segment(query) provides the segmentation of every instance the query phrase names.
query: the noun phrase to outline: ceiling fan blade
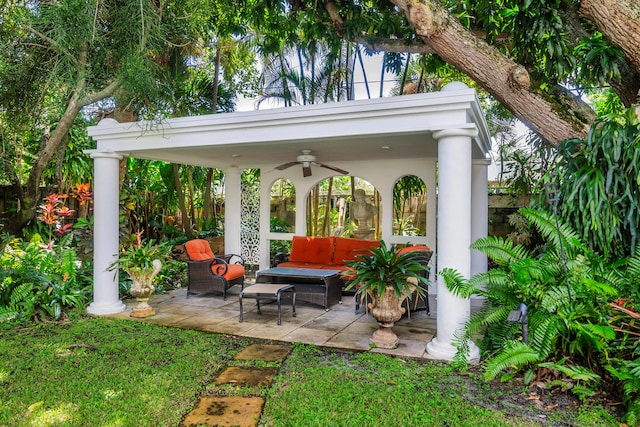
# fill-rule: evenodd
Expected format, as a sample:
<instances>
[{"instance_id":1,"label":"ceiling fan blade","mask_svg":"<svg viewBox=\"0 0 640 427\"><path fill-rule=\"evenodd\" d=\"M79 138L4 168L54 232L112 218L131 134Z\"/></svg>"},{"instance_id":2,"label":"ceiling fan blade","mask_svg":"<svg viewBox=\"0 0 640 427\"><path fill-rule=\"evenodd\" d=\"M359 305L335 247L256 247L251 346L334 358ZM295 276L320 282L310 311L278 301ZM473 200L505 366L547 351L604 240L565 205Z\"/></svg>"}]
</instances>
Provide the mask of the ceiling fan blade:
<instances>
[{"instance_id":1,"label":"ceiling fan blade","mask_svg":"<svg viewBox=\"0 0 640 427\"><path fill-rule=\"evenodd\" d=\"M299 163L296 161L293 162L291 162L280 165L275 167L275 169L279 170L283 170L295 165Z\"/></svg>"},{"instance_id":2,"label":"ceiling fan blade","mask_svg":"<svg viewBox=\"0 0 640 427\"><path fill-rule=\"evenodd\" d=\"M339 168L324 164L320 163L314 163L315 165L332 170L340 173L344 175L349 175L349 172L345 170Z\"/></svg>"},{"instance_id":3,"label":"ceiling fan blade","mask_svg":"<svg viewBox=\"0 0 640 427\"><path fill-rule=\"evenodd\" d=\"M312 175L312 173L311 169L310 164L307 164L303 165L303 177L308 177Z\"/></svg>"}]
</instances>

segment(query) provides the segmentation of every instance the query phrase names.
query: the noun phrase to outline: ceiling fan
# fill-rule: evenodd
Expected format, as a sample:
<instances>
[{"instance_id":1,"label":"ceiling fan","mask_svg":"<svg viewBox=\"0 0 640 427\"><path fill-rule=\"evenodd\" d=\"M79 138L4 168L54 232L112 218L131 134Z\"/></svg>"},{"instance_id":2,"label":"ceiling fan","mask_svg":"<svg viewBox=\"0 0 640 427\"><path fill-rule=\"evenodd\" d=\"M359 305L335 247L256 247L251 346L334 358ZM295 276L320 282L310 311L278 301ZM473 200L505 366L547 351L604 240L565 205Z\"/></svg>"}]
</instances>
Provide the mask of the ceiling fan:
<instances>
[{"instance_id":1,"label":"ceiling fan","mask_svg":"<svg viewBox=\"0 0 640 427\"><path fill-rule=\"evenodd\" d=\"M349 175L349 172L339 168L324 164L316 162L316 157L311 154L311 150L301 150L301 154L297 156L297 160L293 162L289 162L275 167L275 169L279 170L283 170L288 168L297 164L302 164L303 168L303 176L307 177L312 175L311 169L311 165L326 168L340 173L344 175Z\"/></svg>"}]
</instances>

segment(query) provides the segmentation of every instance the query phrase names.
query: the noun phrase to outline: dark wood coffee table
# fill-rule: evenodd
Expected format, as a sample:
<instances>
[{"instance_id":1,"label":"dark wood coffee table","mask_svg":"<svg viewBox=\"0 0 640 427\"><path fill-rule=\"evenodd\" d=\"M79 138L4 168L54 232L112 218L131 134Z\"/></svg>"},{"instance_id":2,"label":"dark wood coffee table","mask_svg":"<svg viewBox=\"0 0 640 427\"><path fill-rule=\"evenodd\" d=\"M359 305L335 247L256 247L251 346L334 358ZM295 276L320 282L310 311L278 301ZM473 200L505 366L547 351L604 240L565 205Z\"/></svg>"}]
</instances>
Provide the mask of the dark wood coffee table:
<instances>
[{"instance_id":1,"label":"dark wood coffee table","mask_svg":"<svg viewBox=\"0 0 640 427\"><path fill-rule=\"evenodd\" d=\"M256 277L256 283L284 283L294 285L297 300L322 305L328 311L331 304L341 303L343 282L340 276L341 270L335 270L313 269L276 267L258 271Z\"/></svg>"}]
</instances>

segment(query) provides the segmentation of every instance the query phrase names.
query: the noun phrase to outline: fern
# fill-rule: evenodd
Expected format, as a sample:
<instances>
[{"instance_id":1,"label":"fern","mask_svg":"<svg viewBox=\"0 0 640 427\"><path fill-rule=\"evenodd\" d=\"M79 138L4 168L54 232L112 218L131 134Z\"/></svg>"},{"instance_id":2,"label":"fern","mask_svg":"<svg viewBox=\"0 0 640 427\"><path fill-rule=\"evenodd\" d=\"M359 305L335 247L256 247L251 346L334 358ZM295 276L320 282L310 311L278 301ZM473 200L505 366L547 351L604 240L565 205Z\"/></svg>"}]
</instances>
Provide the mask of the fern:
<instances>
[{"instance_id":1,"label":"fern","mask_svg":"<svg viewBox=\"0 0 640 427\"><path fill-rule=\"evenodd\" d=\"M535 349L541 357L543 359L547 358L555 349L556 343L560 336L565 330L563 322L559 320L557 316L546 315L541 313L541 314L530 317L530 346Z\"/></svg>"},{"instance_id":2,"label":"fern","mask_svg":"<svg viewBox=\"0 0 640 427\"><path fill-rule=\"evenodd\" d=\"M528 208L523 208L519 211L522 215L534 224L536 228L545 239L545 241L552 243L555 250L559 251L561 245L570 257L575 253L576 249L583 246L579 242L579 235L566 224L560 224L559 230L555 219L549 212Z\"/></svg>"},{"instance_id":3,"label":"fern","mask_svg":"<svg viewBox=\"0 0 640 427\"><path fill-rule=\"evenodd\" d=\"M557 362L546 362L538 364L539 367L543 367L560 372L573 380L588 384L597 385L601 378L598 374L582 366L570 365L563 365L567 358L564 358Z\"/></svg>"},{"instance_id":4,"label":"fern","mask_svg":"<svg viewBox=\"0 0 640 427\"><path fill-rule=\"evenodd\" d=\"M468 298L475 294L476 288L470 285L468 280L467 280L457 271L453 269L449 268L445 268L440 271L440 275L443 279L448 289L455 295L462 298Z\"/></svg>"},{"instance_id":5,"label":"fern","mask_svg":"<svg viewBox=\"0 0 640 427\"><path fill-rule=\"evenodd\" d=\"M512 368L517 370L531 363L535 363L540 361L540 355L533 349L521 341L514 341L507 344L502 352L486 362L484 378L490 380L496 378L499 374L507 369Z\"/></svg>"},{"instance_id":6,"label":"fern","mask_svg":"<svg viewBox=\"0 0 640 427\"><path fill-rule=\"evenodd\" d=\"M505 239L501 237L496 237L491 236L477 240L471 245L471 249L480 251L488 256L499 265L508 265L513 262L520 260L528 256L527 250L521 245L516 245L510 240Z\"/></svg>"},{"instance_id":7,"label":"fern","mask_svg":"<svg viewBox=\"0 0 640 427\"><path fill-rule=\"evenodd\" d=\"M23 318L30 319L34 312L34 304L32 296L33 289L33 285L29 283L25 283L13 288L9 299L9 303L4 306L0 306L0 322L5 322L14 320L18 318Z\"/></svg>"}]
</instances>

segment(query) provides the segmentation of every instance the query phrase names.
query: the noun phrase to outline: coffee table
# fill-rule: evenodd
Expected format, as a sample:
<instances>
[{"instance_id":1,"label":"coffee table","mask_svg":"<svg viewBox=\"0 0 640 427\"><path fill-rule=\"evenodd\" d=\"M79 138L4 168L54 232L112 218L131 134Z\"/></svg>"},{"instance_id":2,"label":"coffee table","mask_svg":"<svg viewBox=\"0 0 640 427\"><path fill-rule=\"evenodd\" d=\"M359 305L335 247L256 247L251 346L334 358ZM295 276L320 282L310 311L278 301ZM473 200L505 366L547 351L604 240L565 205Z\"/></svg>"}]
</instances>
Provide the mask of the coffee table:
<instances>
[{"instance_id":1,"label":"coffee table","mask_svg":"<svg viewBox=\"0 0 640 427\"><path fill-rule=\"evenodd\" d=\"M296 318L296 311L295 307L296 297L296 293L293 285L287 284L274 284L262 283L246 287L241 291L239 295L240 315L239 322L243 322L243 298L252 298L256 299L257 305L257 312L261 315L260 304L260 300L268 300L277 301L278 316L277 317L277 325L281 325L281 293L287 291L292 293L292 316Z\"/></svg>"},{"instance_id":2,"label":"coffee table","mask_svg":"<svg viewBox=\"0 0 640 427\"><path fill-rule=\"evenodd\" d=\"M336 270L293 268L276 267L263 270L259 270L256 274L256 283L280 283L293 284L298 301L303 301L324 306L325 310L329 310L330 305L342 302L342 290L343 282L340 276L341 270Z\"/></svg>"}]
</instances>

